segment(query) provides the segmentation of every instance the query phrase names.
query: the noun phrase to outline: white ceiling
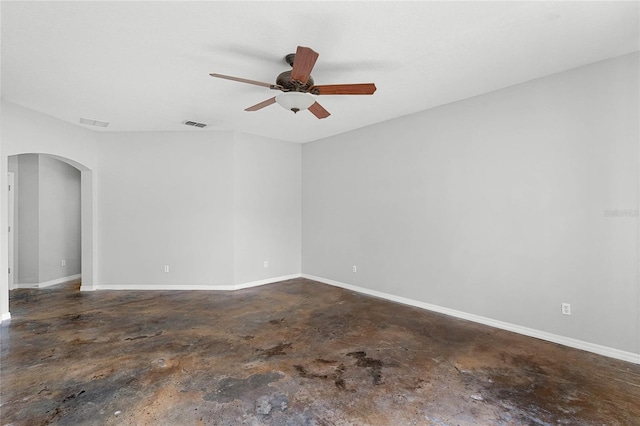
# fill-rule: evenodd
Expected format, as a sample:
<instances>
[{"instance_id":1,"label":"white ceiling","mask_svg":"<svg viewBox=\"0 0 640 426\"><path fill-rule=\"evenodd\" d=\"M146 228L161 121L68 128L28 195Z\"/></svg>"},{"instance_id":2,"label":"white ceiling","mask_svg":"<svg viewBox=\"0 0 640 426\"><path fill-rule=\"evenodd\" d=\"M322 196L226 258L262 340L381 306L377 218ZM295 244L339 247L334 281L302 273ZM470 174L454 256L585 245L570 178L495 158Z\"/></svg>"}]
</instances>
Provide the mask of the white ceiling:
<instances>
[{"instance_id":1,"label":"white ceiling","mask_svg":"<svg viewBox=\"0 0 640 426\"><path fill-rule=\"evenodd\" d=\"M2 61L2 97L9 101L81 126L80 117L111 122L106 129L84 126L97 131L181 131L232 130L303 143L506 87L550 74L639 50L639 2L519 2L515 1L431 2L216 2L109 2L105 1L27 2L1 1ZM290 69L283 57L295 51L297 45L309 46L320 54L312 74L317 84L374 82L379 90L372 96L319 96L318 101L333 115L320 121L307 111L295 115L275 104L254 113L243 109L280 93L262 87L209 77L211 71L271 83L280 72ZM182 124L186 119L210 124L206 129L189 128Z\"/></svg>"}]
</instances>

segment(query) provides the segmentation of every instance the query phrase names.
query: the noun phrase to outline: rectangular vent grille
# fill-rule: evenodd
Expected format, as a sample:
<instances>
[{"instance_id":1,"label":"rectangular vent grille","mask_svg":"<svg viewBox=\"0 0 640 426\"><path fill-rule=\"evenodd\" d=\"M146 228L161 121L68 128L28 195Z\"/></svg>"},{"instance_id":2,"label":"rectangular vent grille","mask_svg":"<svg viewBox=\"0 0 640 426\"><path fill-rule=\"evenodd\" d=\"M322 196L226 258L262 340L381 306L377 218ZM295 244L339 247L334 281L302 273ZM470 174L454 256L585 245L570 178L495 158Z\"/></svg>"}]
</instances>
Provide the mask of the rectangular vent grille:
<instances>
[{"instance_id":1,"label":"rectangular vent grille","mask_svg":"<svg viewBox=\"0 0 640 426\"><path fill-rule=\"evenodd\" d=\"M80 118L79 122L82 124L95 126L102 127L107 127L109 124L109 122L102 121L91 119L84 118Z\"/></svg>"},{"instance_id":2,"label":"rectangular vent grille","mask_svg":"<svg viewBox=\"0 0 640 426\"><path fill-rule=\"evenodd\" d=\"M190 126L201 128L203 128L207 126L208 125L203 123L192 121L185 121L184 124Z\"/></svg>"}]
</instances>

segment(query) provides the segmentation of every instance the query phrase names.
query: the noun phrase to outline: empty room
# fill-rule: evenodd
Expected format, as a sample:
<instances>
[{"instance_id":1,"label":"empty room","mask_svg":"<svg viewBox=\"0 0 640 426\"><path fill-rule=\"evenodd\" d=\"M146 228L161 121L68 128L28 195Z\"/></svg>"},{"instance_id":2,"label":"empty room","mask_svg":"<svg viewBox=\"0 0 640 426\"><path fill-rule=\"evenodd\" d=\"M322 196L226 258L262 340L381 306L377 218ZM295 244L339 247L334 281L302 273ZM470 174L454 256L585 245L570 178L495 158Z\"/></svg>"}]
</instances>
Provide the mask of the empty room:
<instances>
[{"instance_id":1,"label":"empty room","mask_svg":"<svg viewBox=\"0 0 640 426\"><path fill-rule=\"evenodd\" d=\"M0 192L0 284L0 425L640 425L640 2L636 1L352 1L138 1L1 1Z\"/></svg>"}]
</instances>

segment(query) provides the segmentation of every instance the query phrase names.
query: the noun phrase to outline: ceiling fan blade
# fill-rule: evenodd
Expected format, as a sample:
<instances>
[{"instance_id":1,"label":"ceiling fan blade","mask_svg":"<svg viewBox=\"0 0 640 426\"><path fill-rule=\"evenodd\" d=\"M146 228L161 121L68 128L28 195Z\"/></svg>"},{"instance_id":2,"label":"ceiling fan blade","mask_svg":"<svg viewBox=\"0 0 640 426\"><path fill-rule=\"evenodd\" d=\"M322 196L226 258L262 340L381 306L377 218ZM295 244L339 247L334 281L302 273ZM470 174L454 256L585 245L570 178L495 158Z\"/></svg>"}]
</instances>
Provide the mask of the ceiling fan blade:
<instances>
[{"instance_id":1,"label":"ceiling fan blade","mask_svg":"<svg viewBox=\"0 0 640 426\"><path fill-rule=\"evenodd\" d=\"M308 90L315 95L372 95L377 89L374 83L365 83L363 84L350 84L328 85L315 85Z\"/></svg>"},{"instance_id":2,"label":"ceiling fan blade","mask_svg":"<svg viewBox=\"0 0 640 426\"><path fill-rule=\"evenodd\" d=\"M255 111L259 110L276 102L276 98L272 96L272 98L266 100L250 107L246 108L245 111Z\"/></svg>"},{"instance_id":3,"label":"ceiling fan blade","mask_svg":"<svg viewBox=\"0 0 640 426\"><path fill-rule=\"evenodd\" d=\"M325 109L317 102L316 102L308 108L309 111L315 115L318 119L322 119L327 117L331 114Z\"/></svg>"},{"instance_id":4,"label":"ceiling fan blade","mask_svg":"<svg viewBox=\"0 0 640 426\"><path fill-rule=\"evenodd\" d=\"M291 73L291 79L299 81L306 84L309 79L312 70L319 55L319 54L307 47L298 46L293 63L293 67Z\"/></svg>"},{"instance_id":5,"label":"ceiling fan blade","mask_svg":"<svg viewBox=\"0 0 640 426\"><path fill-rule=\"evenodd\" d=\"M282 87L278 85L262 82L248 79L213 73L211 73L210 76L239 82L251 84L266 87L272 89L278 90L282 90Z\"/></svg>"}]
</instances>

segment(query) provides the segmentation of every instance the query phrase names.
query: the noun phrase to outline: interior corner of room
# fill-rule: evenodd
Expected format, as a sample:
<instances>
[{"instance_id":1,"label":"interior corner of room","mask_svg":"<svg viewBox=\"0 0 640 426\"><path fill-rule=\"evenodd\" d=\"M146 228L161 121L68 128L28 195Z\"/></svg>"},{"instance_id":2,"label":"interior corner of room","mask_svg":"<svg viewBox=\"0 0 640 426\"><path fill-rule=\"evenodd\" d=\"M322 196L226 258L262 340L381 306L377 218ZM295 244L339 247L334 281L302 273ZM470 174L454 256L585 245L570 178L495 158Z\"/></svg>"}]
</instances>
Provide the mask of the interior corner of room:
<instances>
[{"instance_id":1,"label":"interior corner of room","mask_svg":"<svg viewBox=\"0 0 640 426\"><path fill-rule=\"evenodd\" d=\"M84 290L105 288L230 289L262 284L301 275L577 347L637 362L640 335L638 322L637 225L633 217L606 217L606 209L637 206L638 162L637 89L638 53L589 65L455 103L306 144L291 143L231 132L197 133L94 133L4 101L2 110L3 168L17 175L17 206L32 205L16 216L16 229L29 226L31 234L16 240L15 252L39 265L19 264L16 284L43 283L80 274L78 193L94 195L83 204L92 226L83 229L83 238L96 234L81 252L97 253L89 267L96 266ZM49 238L37 237L48 221L59 220L51 206L60 202L76 212L67 216L73 247L44 247ZM80 171L40 152L53 152L93 171L97 177L80 189ZM62 194L53 188L55 175L72 182L73 189ZM570 320L559 314L560 303L569 301L574 309ZM3 312L8 313L7 293L3 291Z\"/></svg>"},{"instance_id":2,"label":"interior corner of room","mask_svg":"<svg viewBox=\"0 0 640 426\"><path fill-rule=\"evenodd\" d=\"M263 327L253 335L216 330L216 312L191 330L208 334L191 339L208 350L214 346L239 348L248 357L235 377L217 371L205 385L172 389L181 397L188 394L212 410L240 399L219 393L244 380L250 391L245 403L255 420L277 423L288 407L282 395L269 394L270 402L254 397L252 386L272 392L272 384L286 376L290 386L313 380L332 397L339 394L347 417L361 394L343 381L345 361L369 392L382 394L380 370L393 368L420 358L426 370L449 369L465 392L481 381L497 386L499 379L533 397L545 368L523 364L524 354L514 355L509 362L526 370L521 377L471 375L454 360L417 351L389 343L406 322L391 323L391 307L400 307L402 315L434 315L410 329L428 346L430 322L468 325L455 344L477 335L510 336L543 345L558 356L558 381L575 387L567 398L580 410L578 377L637 392L640 373L623 383L612 377L562 376L566 364L580 355L594 370L605 363L620 376L640 368L640 60L638 2L372 2L295 2L296 7L272 9L275 2L129 2L8 2L2 2L2 99L0 103L0 270L0 318L3 340L17 330L41 332L20 314L32 295L51 295L69 281L80 285L73 301L92 300L92 309L108 297L137 298L142 316L147 298L176 295L202 309L216 296L216 307L250 298L268 306L259 319L250 315L237 321ZM253 343L264 333L276 340L288 325L280 306L269 306L269 283L291 304L314 305L310 287L323 292L335 312L369 314L377 321L375 350L402 354L377 358L334 337L349 329L341 316L317 342L346 343L329 356L309 357L314 373L294 357L270 365L266 353L284 355L294 344L287 341ZM38 399L50 422L63 419L49 404L77 404L84 389L54 401L45 385L37 398L32 385L26 393L9 401L20 416ZM394 404L428 400L429 382L410 375L404 394L390 394ZM149 377L180 370L151 343L152 360L136 360ZM132 331L111 335L119 344L146 343L164 333L133 322ZM536 409L522 424L573 423L556 401L545 402L558 416ZM470 411L491 408L481 394L462 395ZM602 401L608 408L633 418L640 407ZM272 90L303 99L304 107L282 105ZM296 77L294 52L305 52L305 82ZM322 313L308 309L298 320L323 321ZM468 362L483 350L480 344L464 346ZM343 97L331 80L348 83L351 96ZM444 419L422 417L418 421L445 424ZM97 415L84 408L68 415ZM381 424L372 414L363 424ZM338 423L344 419L337 415L322 421ZM300 416L286 424L308 424ZM449 423L473 424L467 417ZM193 314L182 305L181 318ZM268 363L273 372L257 371Z\"/></svg>"}]
</instances>

